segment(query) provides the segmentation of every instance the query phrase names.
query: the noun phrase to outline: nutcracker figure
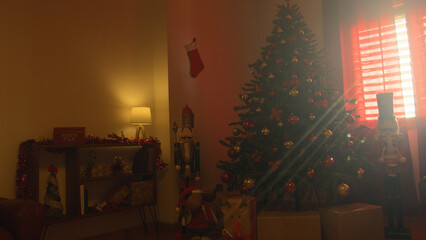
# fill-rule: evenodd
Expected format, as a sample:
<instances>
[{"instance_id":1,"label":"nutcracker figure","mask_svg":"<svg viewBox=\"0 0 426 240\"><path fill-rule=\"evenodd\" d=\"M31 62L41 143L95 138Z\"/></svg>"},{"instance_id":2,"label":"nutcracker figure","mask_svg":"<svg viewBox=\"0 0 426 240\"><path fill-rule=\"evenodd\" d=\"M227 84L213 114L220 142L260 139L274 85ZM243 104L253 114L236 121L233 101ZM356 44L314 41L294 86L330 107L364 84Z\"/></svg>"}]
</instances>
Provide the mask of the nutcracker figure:
<instances>
[{"instance_id":1,"label":"nutcracker figure","mask_svg":"<svg viewBox=\"0 0 426 240\"><path fill-rule=\"evenodd\" d=\"M385 180L385 209L388 221L388 227L386 230L386 236L394 238L406 238L410 237L409 230L404 228L403 223L402 203L400 181L400 164L406 162L406 158L402 156L398 148L397 142L399 133L399 127L394 115L393 106L393 93L382 93L377 95L377 99L379 110L379 118L377 127L378 137L381 147L381 154L378 161L384 164Z\"/></svg>"},{"instance_id":2,"label":"nutcracker figure","mask_svg":"<svg viewBox=\"0 0 426 240\"><path fill-rule=\"evenodd\" d=\"M178 128L175 122L173 128L176 135L176 141L174 145L174 151L175 167L180 173L182 181L181 184L181 189L185 189L194 185L194 180L197 181L200 179L200 170L199 147L199 142L195 142L194 139L193 129L194 127L194 115L191 109L186 105L182 110L181 115L180 113L181 126L182 127Z\"/></svg>"}]
</instances>

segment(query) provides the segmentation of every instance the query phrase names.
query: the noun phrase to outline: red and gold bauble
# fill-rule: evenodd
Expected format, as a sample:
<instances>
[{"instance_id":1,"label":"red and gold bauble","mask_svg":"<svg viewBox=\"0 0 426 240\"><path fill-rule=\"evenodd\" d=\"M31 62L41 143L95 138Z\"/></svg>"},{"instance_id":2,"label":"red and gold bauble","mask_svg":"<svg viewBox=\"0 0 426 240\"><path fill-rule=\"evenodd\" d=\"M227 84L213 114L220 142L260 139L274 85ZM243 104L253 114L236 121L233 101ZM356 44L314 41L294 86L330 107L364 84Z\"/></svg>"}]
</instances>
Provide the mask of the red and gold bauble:
<instances>
[{"instance_id":1,"label":"red and gold bauble","mask_svg":"<svg viewBox=\"0 0 426 240\"><path fill-rule=\"evenodd\" d=\"M312 169L308 169L306 173L306 176L311 179L314 178L315 174L315 171Z\"/></svg>"},{"instance_id":2,"label":"red and gold bauble","mask_svg":"<svg viewBox=\"0 0 426 240\"><path fill-rule=\"evenodd\" d=\"M296 186L295 182L294 182L290 180L291 181L286 182L285 185L285 189L288 193L292 193L295 192L296 188Z\"/></svg>"},{"instance_id":3,"label":"red and gold bauble","mask_svg":"<svg viewBox=\"0 0 426 240\"><path fill-rule=\"evenodd\" d=\"M230 175L226 172L225 172L221 174L221 179L224 183L228 183L230 179Z\"/></svg>"},{"instance_id":4,"label":"red and gold bauble","mask_svg":"<svg viewBox=\"0 0 426 240\"><path fill-rule=\"evenodd\" d=\"M317 136L312 135L310 138L311 143L312 142L315 142L317 138L315 137Z\"/></svg>"},{"instance_id":5,"label":"red and gold bauble","mask_svg":"<svg viewBox=\"0 0 426 240\"><path fill-rule=\"evenodd\" d=\"M332 157L328 156L323 160L323 162L325 167L328 168L332 167L334 163L334 159Z\"/></svg>"},{"instance_id":6,"label":"red and gold bauble","mask_svg":"<svg viewBox=\"0 0 426 240\"><path fill-rule=\"evenodd\" d=\"M313 81L311 77L309 77L305 80L309 83L313 83L311 82Z\"/></svg>"},{"instance_id":7,"label":"red and gold bauble","mask_svg":"<svg viewBox=\"0 0 426 240\"><path fill-rule=\"evenodd\" d=\"M289 140L288 140L286 141L285 141L283 145L284 145L285 148L290 149L294 144L295 143Z\"/></svg>"},{"instance_id":8,"label":"red and gold bauble","mask_svg":"<svg viewBox=\"0 0 426 240\"><path fill-rule=\"evenodd\" d=\"M337 188L337 192L338 190L339 195L343 196L347 196L349 194L350 188L347 184L341 183L343 184L340 184Z\"/></svg>"},{"instance_id":9,"label":"red and gold bauble","mask_svg":"<svg viewBox=\"0 0 426 240\"><path fill-rule=\"evenodd\" d=\"M292 113L291 113L287 121L291 124L294 125L298 123L299 121L299 117L295 115Z\"/></svg>"},{"instance_id":10,"label":"red and gold bauble","mask_svg":"<svg viewBox=\"0 0 426 240\"><path fill-rule=\"evenodd\" d=\"M312 113L310 113L309 118L311 120L315 120L316 118L316 116Z\"/></svg>"}]
</instances>

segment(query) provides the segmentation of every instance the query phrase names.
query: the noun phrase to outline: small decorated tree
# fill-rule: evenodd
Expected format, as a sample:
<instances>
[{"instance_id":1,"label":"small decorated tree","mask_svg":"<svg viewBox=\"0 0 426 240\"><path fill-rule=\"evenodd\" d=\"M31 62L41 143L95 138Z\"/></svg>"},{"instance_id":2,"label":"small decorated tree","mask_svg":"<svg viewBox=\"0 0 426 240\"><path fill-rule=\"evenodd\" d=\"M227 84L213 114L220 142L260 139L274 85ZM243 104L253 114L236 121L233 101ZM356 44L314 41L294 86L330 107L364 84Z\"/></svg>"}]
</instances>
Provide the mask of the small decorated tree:
<instances>
[{"instance_id":1,"label":"small decorated tree","mask_svg":"<svg viewBox=\"0 0 426 240\"><path fill-rule=\"evenodd\" d=\"M48 183L45 196L44 197L44 206L46 210L46 213L47 217L59 217L63 215L63 207L61 203L61 198L59 194L58 182L56 176L57 172L57 168L53 165L50 165L48 169L50 173L50 175L48 179Z\"/></svg>"},{"instance_id":2,"label":"small decorated tree","mask_svg":"<svg viewBox=\"0 0 426 240\"><path fill-rule=\"evenodd\" d=\"M228 190L258 195L262 199L268 199L272 192L274 196L291 195L296 201L296 209L300 208L299 203L306 196L308 200L327 201L348 195L352 184L359 178L363 177L366 163L360 155L364 141L354 137L350 125L355 122L356 116L351 115L352 111L345 110L345 101L340 90L326 86L329 82L312 33L305 23L297 5L288 4L280 5L271 35L267 39L267 45L261 50L261 58L249 66L252 78L244 87L241 95L242 105L236 107L240 120L230 124L233 128L232 135L221 142L228 150L229 160L220 160L216 166L223 171L222 179L228 186Z\"/></svg>"}]
</instances>

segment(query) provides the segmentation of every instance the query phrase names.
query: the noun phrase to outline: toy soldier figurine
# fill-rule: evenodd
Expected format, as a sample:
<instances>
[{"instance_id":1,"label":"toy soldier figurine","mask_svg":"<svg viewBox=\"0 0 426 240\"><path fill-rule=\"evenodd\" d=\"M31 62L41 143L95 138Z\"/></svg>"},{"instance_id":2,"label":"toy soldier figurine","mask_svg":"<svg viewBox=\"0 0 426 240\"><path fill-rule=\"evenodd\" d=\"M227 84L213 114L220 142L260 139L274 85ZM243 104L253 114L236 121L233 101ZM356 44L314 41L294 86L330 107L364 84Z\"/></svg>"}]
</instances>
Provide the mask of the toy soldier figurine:
<instances>
[{"instance_id":1,"label":"toy soldier figurine","mask_svg":"<svg viewBox=\"0 0 426 240\"><path fill-rule=\"evenodd\" d=\"M398 124L395 118L393 108L393 93L383 93L377 94L377 98L379 110L379 119L377 127L378 137L382 148L381 151L381 155L379 158L379 162L384 163L385 177L385 193L386 197L385 208L389 226L386 230L386 237L410 239L410 235L409 230L404 228L403 223L402 203L400 183L400 173L399 164L406 162L406 158L401 155L397 145L397 139L399 132Z\"/></svg>"},{"instance_id":2,"label":"toy soldier figurine","mask_svg":"<svg viewBox=\"0 0 426 240\"><path fill-rule=\"evenodd\" d=\"M182 127L178 128L175 122L173 128L176 135L176 141L174 147L175 167L180 173L182 180L181 189L184 189L188 187L193 186L194 180L199 181L200 175L199 142L195 142L193 138L194 116L191 109L186 105L183 109L180 115L181 122L181 126Z\"/></svg>"}]
</instances>

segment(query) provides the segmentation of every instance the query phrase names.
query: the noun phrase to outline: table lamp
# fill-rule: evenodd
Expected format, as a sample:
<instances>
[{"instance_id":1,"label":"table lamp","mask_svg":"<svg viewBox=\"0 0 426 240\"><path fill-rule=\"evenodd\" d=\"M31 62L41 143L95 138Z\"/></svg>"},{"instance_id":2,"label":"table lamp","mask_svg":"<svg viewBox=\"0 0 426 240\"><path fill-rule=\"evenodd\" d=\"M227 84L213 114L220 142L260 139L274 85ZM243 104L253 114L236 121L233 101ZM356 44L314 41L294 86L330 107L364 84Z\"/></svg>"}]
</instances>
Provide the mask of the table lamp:
<instances>
[{"instance_id":1,"label":"table lamp","mask_svg":"<svg viewBox=\"0 0 426 240\"><path fill-rule=\"evenodd\" d=\"M131 112L130 122L133 124L137 124L138 125L136 129L136 134L135 138L138 139L140 138L140 132L142 135L142 140L146 139L146 135L144 127L144 125L151 125L151 109L148 107L132 107Z\"/></svg>"}]
</instances>

